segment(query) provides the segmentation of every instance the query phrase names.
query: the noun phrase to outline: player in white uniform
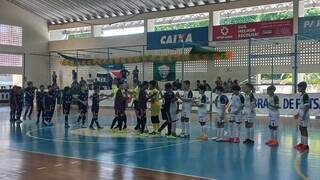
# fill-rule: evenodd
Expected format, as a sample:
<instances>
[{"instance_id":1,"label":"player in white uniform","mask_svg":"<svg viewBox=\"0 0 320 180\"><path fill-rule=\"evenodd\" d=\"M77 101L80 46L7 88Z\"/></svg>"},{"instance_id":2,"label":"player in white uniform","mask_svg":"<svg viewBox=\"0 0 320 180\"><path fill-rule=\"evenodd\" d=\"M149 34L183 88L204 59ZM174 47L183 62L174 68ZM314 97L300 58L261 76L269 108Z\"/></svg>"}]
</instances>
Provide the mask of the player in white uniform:
<instances>
[{"instance_id":1,"label":"player in white uniform","mask_svg":"<svg viewBox=\"0 0 320 180\"><path fill-rule=\"evenodd\" d=\"M249 144L254 144L254 127L253 127L255 120L256 116L255 109L256 105L256 101L254 96L253 94L254 88L252 84L248 83L246 83L243 89L244 93L244 104L243 113L245 120L245 127L247 131L245 141L242 143Z\"/></svg>"},{"instance_id":2,"label":"player in white uniform","mask_svg":"<svg viewBox=\"0 0 320 180\"><path fill-rule=\"evenodd\" d=\"M206 130L207 116L207 111L208 99L205 94L205 86L201 85L199 87L200 99L196 101L196 104L198 108L198 113L197 113L200 125L201 125L201 134L200 139L203 140L208 140L207 129Z\"/></svg>"},{"instance_id":3,"label":"player in white uniform","mask_svg":"<svg viewBox=\"0 0 320 180\"><path fill-rule=\"evenodd\" d=\"M214 102L217 110L217 118L216 122L217 132L217 136L216 141L219 142L225 141L224 138L224 123L226 112L226 105L228 104L228 100L227 96L223 95L223 88L222 86L218 86L215 88L217 96Z\"/></svg>"},{"instance_id":4,"label":"player in white uniform","mask_svg":"<svg viewBox=\"0 0 320 180\"><path fill-rule=\"evenodd\" d=\"M186 80L188 81L184 81L184 92L182 98L178 93L177 96L182 102L181 118L181 122L182 132L180 135L181 138L188 138L190 137L190 133L189 120L191 115L192 107L193 93L191 89L190 88L190 81Z\"/></svg>"},{"instance_id":5,"label":"player in white uniform","mask_svg":"<svg viewBox=\"0 0 320 180\"><path fill-rule=\"evenodd\" d=\"M239 85L233 85L231 88L231 89L233 93L231 99L231 104L229 109L230 117L230 130L231 134L230 139L227 140L230 142L239 143L240 141L240 125L242 122L242 112L244 104L244 97L240 92L241 89Z\"/></svg>"},{"instance_id":6,"label":"player in white uniform","mask_svg":"<svg viewBox=\"0 0 320 180\"><path fill-rule=\"evenodd\" d=\"M276 94L275 96L276 87L272 85L267 88L267 94L269 95L268 102L269 114L270 122L269 126L270 132L270 138L266 143L266 145L273 146L278 146L277 134L278 124L280 116L279 109L280 108L279 103L279 98Z\"/></svg>"},{"instance_id":7,"label":"player in white uniform","mask_svg":"<svg viewBox=\"0 0 320 180\"><path fill-rule=\"evenodd\" d=\"M295 145L295 148L300 151L305 151L309 149L308 142L308 132L307 128L310 117L309 111L310 105L310 100L308 94L306 93L307 83L305 82L300 82L298 85L298 90L301 94L300 95L300 101L299 110L298 114L295 115L295 119L298 119L299 123L299 129L301 133L301 141L299 144Z\"/></svg>"}]
</instances>

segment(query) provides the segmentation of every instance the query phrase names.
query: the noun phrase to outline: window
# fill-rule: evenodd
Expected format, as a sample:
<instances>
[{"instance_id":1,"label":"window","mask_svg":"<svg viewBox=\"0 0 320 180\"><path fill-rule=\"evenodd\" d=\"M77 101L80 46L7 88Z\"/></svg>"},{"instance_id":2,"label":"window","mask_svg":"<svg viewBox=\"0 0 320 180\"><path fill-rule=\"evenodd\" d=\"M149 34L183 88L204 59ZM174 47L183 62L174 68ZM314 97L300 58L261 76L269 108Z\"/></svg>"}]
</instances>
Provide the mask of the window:
<instances>
[{"instance_id":1,"label":"window","mask_svg":"<svg viewBox=\"0 0 320 180\"><path fill-rule=\"evenodd\" d=\"M3 45L21 46L22 46L22 27L6 25L4 24L0 24L0 44Z\"/></svg>"},{"instance_id":2,"label":"window","mask_svg":"<svg viewBox=\"0 0 320 180\"><path fill-rule=\"evenodd\" d=\"M154 30L155 31L165 31L172 30L185 29L203 27L208 27L209 23L209 13L199 13L197 14L191 14L187 15L179 16L168 17L155 19Z\"/></svg>"},{"instance_id":3,"label":"window","mask_svg":"<svg viewBox=\"0 0 320 180\"><path fill-rule=\"evenodd\" d=\"M18 67L22 67L23 65L22 61L23 59L22 55L10 54L0 54L0 66Z\"/></svg>"},{"instance_id":4,"label":"window","mask_svg":"<svg viewBox=\"0 0 320 180\"><path fill-rule=\"evenodd\" d=\"M144 33L144 21L142 20L138 20L140 21L133 21L127 22L115 23L110 25L106 25L96 26L95 28L97 29L96 36L108 37L115 36L127 35L136 34L140 34Z\"/></svg>"},{"instance_id":5,"label":"window","mask_svg":"<svg viewBox=\"0 0 320 180\"><path fill-rule=\"evenodd\" d=\"M90 25L85 27L73 28L57 30L53 30L49 32L50 41L65 40L78 39L91 37L92 33Z\"/></svg>"}]
</instances>

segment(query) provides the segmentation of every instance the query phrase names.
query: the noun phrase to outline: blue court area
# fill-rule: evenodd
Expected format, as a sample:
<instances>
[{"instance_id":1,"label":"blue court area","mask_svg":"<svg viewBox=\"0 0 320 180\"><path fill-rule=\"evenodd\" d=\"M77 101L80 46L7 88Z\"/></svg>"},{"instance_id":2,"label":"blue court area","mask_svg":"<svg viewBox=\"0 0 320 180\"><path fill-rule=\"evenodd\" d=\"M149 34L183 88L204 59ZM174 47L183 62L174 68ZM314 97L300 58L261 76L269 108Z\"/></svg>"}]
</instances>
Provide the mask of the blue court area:
<instances>
[{"instance_id":1,"label":"blue court area","mask_svg":"<svg viewBox=\"0 0 320 180\"><path fill-rule=\"evenodd\" d=\"M280 146L277 148L270 148L264 144L269 136L267 125L266 118L259 117L255 132L255 145L249 145L209 141L204 142L197 139L200 132L199 124L193 119L191 126L191 140L177 139L168 139L164 137L138 137L134 136L120 137L116 135L108 134L108 130L101 130L106 132L104 137L96 137L96 133L89 130L83 135L75 134L76 130L76 114L70 117L73 127L68 130L64 129L64 121L61 112L56 113L54 121L55 125L51 127L35 126L35 119L31 120L27 120L20 126L10 125L9 118L9 109L4 107L0 108L1 120L0 128L1 148L24 151L91 160L103 163L150 169L163 172L168 172L193 176L211 179L234 179L243 180L256 179L289 180L310 179L315 180L320 178L320 138L319 122L312 122L310 126L310 137L309 139L310 149L309 153L299 153L293 147L297 142L298 131L293 120L283 119L280 126L279 138ZM113 120L112 111L108 110L102 110L103 112L99 119L102 124L106 126ZM134 125L133 112L128 112L129 125ZM213 123L210 123L209 133L210 137L214 136L215 130ZM242 138L245 132L242 128Z\"/></svg>"}]
</instances>

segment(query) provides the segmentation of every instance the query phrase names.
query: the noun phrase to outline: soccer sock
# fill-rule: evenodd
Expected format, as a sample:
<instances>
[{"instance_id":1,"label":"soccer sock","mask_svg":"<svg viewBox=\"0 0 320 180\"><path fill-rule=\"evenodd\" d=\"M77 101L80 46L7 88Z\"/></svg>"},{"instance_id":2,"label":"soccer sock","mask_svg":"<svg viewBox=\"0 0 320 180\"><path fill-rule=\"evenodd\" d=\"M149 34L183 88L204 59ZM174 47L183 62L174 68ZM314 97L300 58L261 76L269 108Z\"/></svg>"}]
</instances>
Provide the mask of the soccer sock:
<instances>
[{"instance_id":1,"label":"soccer sock","mask_svg":"<svg viewBox=\"0 0 320 180\"><path fill-rule=\"evenodd\" d=\"M65 124L68 124L68 115L65 115Z\"/></svg>"},{"instance_id":2,"label":"soccer sock","mask_svg":"<svg viewBox=\"0 0 320 180\"><path fill-rule=\"evenodd\" d=\"M171 131L173 134L176 134L176 122L172 122Z\"/></svg>"},{"instance_id":3,"label":"soccer sock","mask_svg":"<svg viewBox=\"0 0 320 180\"><path fill-rule=\"evenodd\" d=\"M235 132L236 130L236 135L234 135L238 138L240 138L240 127L241 129L240 124L236 123L236 128Z\"/></svg>"},{"instance_id":4,"label":"soccer sock","mask_svg":"<svg viewBox=\"0 0 320 180\"><path fill-rule=\"evenodd\" d=\"M81 118L82 118L80 114L78 117L77 123L78 122L80 122Z\"/></svg>"},{"instance_id":5,"label":"soccer sock","mask_svg":"<svg viewBox=\"0 0 320 180\"><path fill-rule=\"evenodd\" d=\"M234 123L229 123L230 129L230 138L233 138L235 134L234 131Z\"/></svg>"},{"instance_id":6,"label":"soccer sock","mask_svg":"<svg viewBox=\"0 0 320 180\"><path fill-rule=\"evenodd\" d=\"M93 125L96 119L95 117L92 117L92 119L90 123L90 127L93 127Z\"/></svg>"},{"instance_id":7,"label":"soccer sock","mask_svg":"<svg viewBox=\"0 0 320 180\"><path fill-rule=\"evenodd\" d=\"M157 124L155 123L152 124L153 128L153 132L155 132L157 129Z\"/></svg>"},{"instance_id":8,"label":"soccer sock","mask_svg":"<svg viewBox=\"0 0 320 180\"><path fill-rule=\"evenodd\" d=\"M189 122L185 122L185 129L186 129L185 133L186 135L190 135L190 129Z\"/></svg>"},{"instance_id":9,"label":"soccer sock","mask_svg":"<svg viewBox=\"0 0 320 180\"><path fill-rule=\"evenodd\" d=\"M127 117L128 116L124 115L124 120L123 118L124 123L123 121L125 127L126 125L127 127Z\"/></svg>"},{"instance_id":10,"label":"soccer sock","mask_svg":"<svg viewBox=\"0 0 320 180\"><path fill-rule=\"evenodd\" d=\"M185 130L186 132L185 126L185 122L183 121L181 121L181 127L182 131L181 134L185 134L186 133Z\"/></svg>"},{"instance_id":11,"label":"soccer sock","mask_svg":"<svg viewBox=\"0 0 320 180\"><path fill-rule=\"evenodd\" d=\"M205 124L203 127L203 134L206 135L207 135L207 128Z\"/></svg>"},{"instance_id":12,"label":"soccer sock","mask_svg":"<svg viewBox=\"0 0 320 180\"><path fill-rule=\"evenodd\" d=\"M308 145L308 137L306 136L301 136L301 143L305 145Z\"/></svg>"},{"instance_id":13,"label":"soccer sock","mask_svg":"<svg viewBox=\"0 0 320 180\"><path fill-rule=\"evenodd\" d=\"M274 130L272 129L270 129L270 139L274 139Z\"/></svg>"},{"instance_id":14,"label":"soccer sock","mask_svg":"<svg viewBox=\"0 0 320 180\"><path fill-rule=\"evenodd\" d=\"M254 129L252 128L250 128L250 135L249 139L253 141L254 141Z\"/></svg>"},{"instance_id":15,"label":"soccer sock","mask_svg":"<svg viewBox=\"0 0 320 180\"><path fill-rule=\"evenodd\" d=\"M273 134L274 132L274 139L277 140L278 140L277 131L278 130L274 130Z\"/></svg>"},{"instance_id":16,"label":"soccer sock","mask_svg":"<svg viewBox=\"0 0 320 180\"><path fill-rule=\"evenodd\" d=\"M246 138L246 139L250 139L250 128L246 128L246 135L247 133Z\"/></svg>"},{"instance_id":17,"label":"soccer sock","mask_svg":"<svg viewBox=\"0 0 320 180\"><path fill-rule=\"evenodd\" d=\"M156 131L160 128L160 124L158 123L156 123L155 126L156 129L154 130Z\"/></svg>"},{"instance_id":18,"label":"soccer sock","mask_svg":"<svg viewBox=\"0 0 320 180\"><path fill-rule=\"evenodd\" d=\"M86 117L84 114L82 117L82 125L86 124L85 123Z\"/></svg>"},{"instance_id":19,"label":"soccer sock","mask_svg":"<svg viewBox=\"0 0 320 180\"><path fill-rule=\"evenodd\" d=\"M116 118L115 116L113 120L110 128L113 129L114 127L114 126L118 120L118 119L117 115Z\"/></svg>"}]
</instances>

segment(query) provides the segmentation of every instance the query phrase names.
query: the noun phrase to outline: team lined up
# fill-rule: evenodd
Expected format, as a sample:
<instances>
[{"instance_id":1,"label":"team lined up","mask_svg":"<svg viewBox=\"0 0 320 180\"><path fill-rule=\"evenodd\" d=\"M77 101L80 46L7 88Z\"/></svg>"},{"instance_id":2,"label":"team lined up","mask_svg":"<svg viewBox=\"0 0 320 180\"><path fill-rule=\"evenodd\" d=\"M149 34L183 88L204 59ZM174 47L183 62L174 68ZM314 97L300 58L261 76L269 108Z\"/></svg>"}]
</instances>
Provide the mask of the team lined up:
<instances>
[{"instance_id":1,"label":"team lined up","mask_svg":"<svg viewBox=\"0 0 320 180\"><path fill-rule=\"evenodd\" d=\"M110 128L114 130L122 130L127 128L127 120L126 111L131 100L136 114L136 125L134 129L142 135L146 135L148 133L152 135L160 134L167 127L167 137L174 138L178 137L185 138L190 138L190 125L189 123L193 106L197 106L197 117L201 127L201 132L200 139L208 141L207 128L208 117L207 108L209 104L209 99L205 94L205 86L198 86L200 97L194 97L192 90L190 88L190 81L183 81L183 93L174 92L171 83L165 83L164 93L160 90L156 81L151 81L142 83L131 90L126 83L119 84L114 82L112 89L112 93L108 95L101 94L98 87L95 87L93 95L89 97L88 87L84 84L80 84L80 92L73 96L69 87L64 88L62 97L63 111L65 118L65 127L70 128L68 117L70 113L70 108L73 100L77 100L79 111L78 121L83 129L87 127L85 126L88 108L88 98L92 99L91 111L92 113L92 119L89 128L94 130L94 123L98 129L102 128L98 122L99 106L99 102L108 98L114 98L114 106L115 114ZM254 88L252 84L248 83L241 87L235 83L231 88L232 94L230 103L228 98L225 94L222 86L215 87L216 99L213 101L217 109L216 122L216 132L217 136L215 141L220 142L229 142L240 143L241 122L245 122L246 135L243 143L250 144L254 144L254 124L256 116L255 110L256 102L254 95ZM19 123L24 105L25 105L25 111L23 119L25 120L27 115L31 118L35 93L35 89L30 81L28 87L23 90L15 85L10 92L10 121ZM52 117L55 109L56 99L56 88L52 86L48 86L48 92L44 92L44 86L42 85L36 94L37 113L37 125L40 121L40 117L42 114L42 123L47 126L52 124ZM308 132L307 128L310 117L309 112L309 98L306 92L307 84L301 81L298 85L302 103L297 114L293 117L299 120L299 127L301 134L301 142L294 147L302 152L308 149ZM270 124L269 123L270 135L270 139L265 143L270 146L278 146L277 132L280 115L279 110L279 99L275 92L276 88L271 86L266 90L269 96L268 101ZM146 127L147 121L147 112L148 108L147 103L150 103L151 117L150 116L153 131L149 133ZM176 127L180 120L182 132L177 136ZM227 115L230 117L228 131L225 126ZM160 113L164 122L160 127ZM179 109L179 103L183 103L181 111ZM225 138L225 131L231 132ZM181 118L178 115L180 112Z\"/></svg>"}]
</instances>

